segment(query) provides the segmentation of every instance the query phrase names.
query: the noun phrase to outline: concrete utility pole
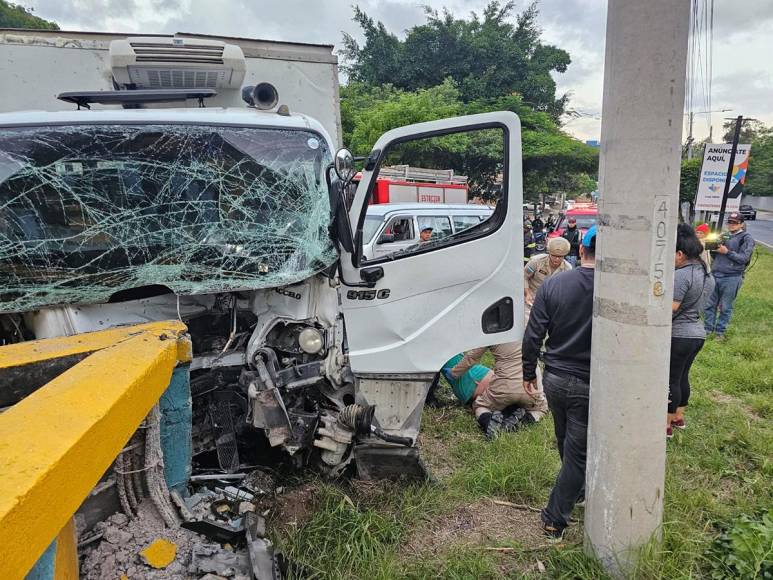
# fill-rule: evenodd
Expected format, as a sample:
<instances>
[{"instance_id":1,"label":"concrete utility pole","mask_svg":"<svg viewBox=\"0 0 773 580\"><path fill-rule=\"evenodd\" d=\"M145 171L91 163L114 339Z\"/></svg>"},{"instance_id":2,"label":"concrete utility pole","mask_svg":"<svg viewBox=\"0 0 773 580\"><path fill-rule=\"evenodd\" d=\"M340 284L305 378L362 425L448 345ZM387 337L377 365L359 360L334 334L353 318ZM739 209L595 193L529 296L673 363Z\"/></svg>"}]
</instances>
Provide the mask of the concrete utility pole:
<instances>
[{"instance_id":1,"label":"concrete utility pole","mask_svg":"<svg viewBox=\"0 0 773 580\"><path fill-rule=\"evenodd\" d=\"M667 0L609 0L608 11L601 140L599 232L595 280L586 511L585 520L586 548L592 551L613 575L623 576L637 558L636 550L658 534L662 520L665 463L667 395L675 237L677 216L690 3Z\"/></svg>"}]
</instances>

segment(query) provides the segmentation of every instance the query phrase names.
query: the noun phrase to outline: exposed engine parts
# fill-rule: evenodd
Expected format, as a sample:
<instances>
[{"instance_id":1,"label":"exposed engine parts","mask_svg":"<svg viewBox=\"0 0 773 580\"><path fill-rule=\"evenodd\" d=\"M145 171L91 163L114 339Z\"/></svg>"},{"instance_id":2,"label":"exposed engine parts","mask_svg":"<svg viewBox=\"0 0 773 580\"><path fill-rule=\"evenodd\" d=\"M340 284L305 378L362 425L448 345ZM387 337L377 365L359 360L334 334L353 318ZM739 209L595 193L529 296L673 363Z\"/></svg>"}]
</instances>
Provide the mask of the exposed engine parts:
<instances>
[{"instance_id":1,"label":"exposed engine parts","mask_svg":"<svg viewBox=\"0 0 773 580\"><path fill-rule=\"evenodd\" d=\"M315 439L313 445L323 450L321 456L323 461L330 466L335 466L341 463L354 438L354 431L341 423L339 419L326 415L322 417L323 427L317 429L321 439Z\"/></svg>"},{"instance_id":2,"label":"exposed engine parts","mask_svg":"<svg viewBox=\"0 0 773 580\"><path fill-rule=\"evenodd\" d=\"M218 298L211 310L191 325L194 350L198 357L193 364L196 369L192 381L194 420L194 455L204 465L228 473L237 472L243 464L264 460L267 455L276 459L279 451L297 467L316 464L329 473L339 473L351 462L355 445L365 441L378 441L405 446L413 445L412 439L388 434L376 423L374 406L355 404L354 379L346 367L340 319L330 322L273 317L270 322L262 320L258 309L232 295ZM310 291L289 290L268 295L268 300L289 300L294 307L300 301L295 296L305 296ZM244 356L236 356L240 349Z\"/></svg>"},{"instance_id":3,"label":"exposed engine parts","mask_svg":"<svg viewBox=\"0 0 773 580\"><path fill-rule=\"evenodd\" d=\"M350 462L354 444L361 440L384 434L373 425L374 408L354 405L354 379L348 367L344 350L344 334L341 320L319 318L309 309L316 288L311 284L248 296L236 293L217 295L207 309L186 320L195 350L191 368L191 388L193 403L193 437L194 469L212 469L233 474L247 465L275 463L283 457L296 467L315 465L338 472ZM411 445L411 439L397 443Z\"/></svg>"},{"instance_id":4,"label":"exposed engine parts","mask_svg":"<svg viewBox=\"0 0 773 580\"><path fill-rule=\"evenodd\" d=\"M111 326L136 322L133 313L140 313L143 319L179 318L187 325L194 353L189 369L192 415L191 422L192 472L200 474L235 474L256 466L275 466L286 463L290 468L318 467L328 475L340 475L351 466L362 472L360 457L367 456L363 446L395 451L401 447L412 446L418 429L424 396L421 384L395 387L390 376L356 382L347 357L344 323L328 278L321 275L296 285L251 292L229 292L200 296L178 296L162 288L139 290L112 303L83 306L75 310L68 307L25 317L8 314L0 319L0 339L14 343L30 335L49 336L60 319L72 320L74 324ZM121 497L131 510L137 504L137 475L120 480ZM136 471L144 467L144 460L136 450L122 454L117 463L118 471Z\"/></svg>"},{"instance_id":5,"label":"exposed engine parts","mask_svg":"<svg viewBox=\"0 0 773 580\"><path fill-rule=\"evenodd\" d=\"M341 410L336 419L328 415L321 417L323 425L318 431L320 438L314 441L314 446L324 450L322 454L322 460L327 464L332 466L341 463L346 452L356 436L363 437L371 434L387 442L410 446L414 442L409 438L390 435L386 433L373 424L375 406L362 406L353 403Z\"/></svg>"}]
</instances>

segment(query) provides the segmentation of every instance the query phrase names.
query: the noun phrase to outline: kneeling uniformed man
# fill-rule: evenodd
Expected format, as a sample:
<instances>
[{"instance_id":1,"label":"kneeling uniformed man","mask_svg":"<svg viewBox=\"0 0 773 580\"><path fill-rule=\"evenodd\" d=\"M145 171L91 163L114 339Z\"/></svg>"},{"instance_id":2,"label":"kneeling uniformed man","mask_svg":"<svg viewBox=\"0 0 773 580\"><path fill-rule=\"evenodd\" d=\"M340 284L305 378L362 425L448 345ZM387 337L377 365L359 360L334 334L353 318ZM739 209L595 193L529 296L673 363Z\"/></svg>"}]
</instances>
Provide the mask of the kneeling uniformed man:
<instances>
[{"instance_id":1,"label":"kneeling uniformed man","mask_svg":"<svg viewBox=\"0 0 773 580\"><path fill-rule=\"evenodd\" d=\"M442 372L451 385L455 395L464 404L471 403L478 422L488 437L492 437L501 430L514 430L521 424L532 423L541 419L548 410L547 402L541 390L534 394L527 394L523 387L523 379L520 342L513 342L470 350L455 356L444 365ZM494 356L494 370L478 364L486 350L490 350Z\"/></svg>"}]
</instances>

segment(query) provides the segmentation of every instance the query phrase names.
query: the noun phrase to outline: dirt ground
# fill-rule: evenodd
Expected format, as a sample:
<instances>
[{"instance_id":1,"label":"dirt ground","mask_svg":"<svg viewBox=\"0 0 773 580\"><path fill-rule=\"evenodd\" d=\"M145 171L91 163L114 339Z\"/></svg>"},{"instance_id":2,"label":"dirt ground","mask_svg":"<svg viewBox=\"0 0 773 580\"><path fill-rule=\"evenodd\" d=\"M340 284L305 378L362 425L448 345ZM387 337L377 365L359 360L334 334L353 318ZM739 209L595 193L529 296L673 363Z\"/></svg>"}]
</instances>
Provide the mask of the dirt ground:
<instances>
[{"instance_id":1,"label":"dirt ground","mask_svg":"<svg viewBox=\"0 0 773 580\"><path fill-rule=\"evenodd\" d=\"M539 514L532 511L499 505L490 500L484 499L471 504L458 506L451 512L430 520L416 530L405 544L406 555L419 556L441 552L452 546L470 546L495 547L504 542L516 542L527 548L536 548L544 544L544 537L541 532Z\"/></svg>"},{"instance_id":2,"label":"dirt ground","mask_svg":"<svg viewBox=\"0 0 773 580\"><path fill-rule=\"evenodd\" d=\"M309 482L290 489L284 489L274 497L259 505L259 509L265 509L264 513L269 527L279 529L289 527L302 527L311 517L314 510L316 493L319 487L317 482Z\"/></svg>"}]
</instances>

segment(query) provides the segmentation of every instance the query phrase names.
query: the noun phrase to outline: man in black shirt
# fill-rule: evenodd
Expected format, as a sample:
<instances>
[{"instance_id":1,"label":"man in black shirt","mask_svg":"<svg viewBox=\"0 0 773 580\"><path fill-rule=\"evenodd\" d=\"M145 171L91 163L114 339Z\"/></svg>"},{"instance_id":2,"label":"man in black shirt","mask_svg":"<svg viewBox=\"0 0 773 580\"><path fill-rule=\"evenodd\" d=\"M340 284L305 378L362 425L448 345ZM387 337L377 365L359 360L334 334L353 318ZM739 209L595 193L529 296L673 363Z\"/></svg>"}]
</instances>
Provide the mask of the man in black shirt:
<instances>
[{"instance_id":1,"label":"man in black shirt","mask_svg":"<svg viewBox=\"0 0 773 580\"><path fill-rule=\"evenodd\" d=\"M545 281L537 292L522 345L524 391L536 394L536 368L540 350L546 335L548 336L544 357L545 369L543 380L544 391L554 418L556 439L562 464L548 503L541 513L545 534L559 539L568 524L572 510L584 490L587 443L591 344L596 236L596 227L592 226L584 236L580 248L581 267L554 276Z\"/></svg>"},{"instance_id":2,"label":"man in black shirt","mask_svg":"<svg viewBox=\"0 0 773 580\"><path fill-rule=\"evenodd\" d=\"M561 237L570 242L570 252L565 258L575 269L579 260L579 249L582 236L580 231L577 226L575 217L569 217L567 220L567 226Z\"/></svg>"}]
</instances>

